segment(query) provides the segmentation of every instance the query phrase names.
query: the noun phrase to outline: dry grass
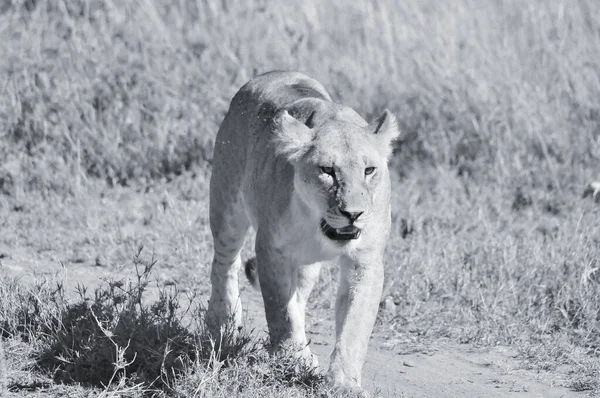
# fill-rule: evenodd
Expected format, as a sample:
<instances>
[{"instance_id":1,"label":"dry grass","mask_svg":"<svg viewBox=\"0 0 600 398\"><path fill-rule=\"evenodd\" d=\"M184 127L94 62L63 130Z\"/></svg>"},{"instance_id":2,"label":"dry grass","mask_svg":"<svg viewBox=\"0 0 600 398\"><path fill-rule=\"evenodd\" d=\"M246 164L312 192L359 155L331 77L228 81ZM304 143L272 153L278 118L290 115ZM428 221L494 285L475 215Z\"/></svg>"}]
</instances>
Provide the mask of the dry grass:
<instances>
[{"instance_id":1,"label":"dry grass","mask_svg":"<svg viewBox=\"0 0 600 398\"><path fill-rule=\"evenodd\" d=\"M0 20L3 83L0 109L3 146L1 155L5 189L10 185L62 190L95 176L121 184L179 172L210 159L212 140L233 92L257 72L289 68L303 70L324 82L341 102L349 104L370 118L387 106L398 114L405 135L400 151L401 169L407 167L405 158L460 168L501 183L514 184L516 179L542 178L559 190L568 189L574 173L587 173L597 157L598 111L595 103L600 93L598 22L590 16L600 13L596 2L583 0L571 6L538 1L525 6L515 1L452 1L442 5L429 1L363 3L347 7L343 2L284 4L274 7L240 1L216 2L182 2L126 1L117 6L110 1L5 1ZM53 175L61 172L74 177L73 182L62 182Z\"/></svg>"},{"instance_id":2,"label":"dry grass","mask_svg":"<svg viewBox=\"0 0 600 398\"><path fill-rule=\"evenodd\" d=\"M0 331L4 341L18 348L0 356L2 392L17 392L63 385L79 385L78 396L93 393L102 396L228 396L233 390L248 396L279 396L277 392L283 389L298 396L333 396L323 383L324 377L315 370L285 354L274 357L268 355L265 343L243 329L234 340L231 332L215 345L203 326L201 302L193 298L187 301L187 306L180 305L182 295L172 289L160 289L158 301L148 303L147 294L150 274L156 262L142 260L141 247L132 260L138 276L135 281L111 280L93 291L93 298L84 286L79 286L77 300L68 300L62 284L40 283L27 288L8 279L0 279L0 298L4 304L0 310ZM24 358L34 359L29 364Z\"/></svg>"},{"instance_id":3,"label":"dry grass","mask_svg":"<svg viewBox=\"0 0 600 398\"><path fill-rule=\"evenodd\" d=\"M60 222L44 219L45 212L65 206L60 198L87 195L99 184L151 187L189 170L201 176L194 183L203 185L209 169L213 137L234 92L254 74L273 69L300 69L323 82L337 100L352 106L369 119L388 107L398 115L404 133L392 164L399 177L394 183L394 228L387 255L389 296L397 305L381 314L380 322L391 339L424 339L445 336L476 344L507 344L520 348L524 367L548 370L570 365L573 389L598 391L600 310L598 299L599 208L580 198L584 185L599 174L600 142L600 4L592 0L565 3L536 0L525 4L516 0L392 1L349 3L340 1L271 4L236 0L222 1L91 0L66 1L0 0L0 207L1 244L37 244L22 229L34 230L36 216L50 229ZM144 222L134 240L122 240L105 231L89 243L110 251L120 250L114 261L124 261L134 243L159 244L164 231L194 228L163 219ZM238 377L235 368L223 371L232 384L219 385L217 375L193 371L173 383L207 380L212 396L225 396ZM207 239L185 240L184 256L197 255L203 265L208 263ZM332 291L335 274L325 274L316 294L325 297ZM65 229L43 244L63 248L62 238L74 232ZM205 208L206 187L202 186L196 207ZM188 192L178 185L170 188L175 196ZM206 223L200 221L200 235L206 237ZM260 377L249 384L260 391ZM39 334L38 324L26 326Z\"/></svg>"}]
</instances>

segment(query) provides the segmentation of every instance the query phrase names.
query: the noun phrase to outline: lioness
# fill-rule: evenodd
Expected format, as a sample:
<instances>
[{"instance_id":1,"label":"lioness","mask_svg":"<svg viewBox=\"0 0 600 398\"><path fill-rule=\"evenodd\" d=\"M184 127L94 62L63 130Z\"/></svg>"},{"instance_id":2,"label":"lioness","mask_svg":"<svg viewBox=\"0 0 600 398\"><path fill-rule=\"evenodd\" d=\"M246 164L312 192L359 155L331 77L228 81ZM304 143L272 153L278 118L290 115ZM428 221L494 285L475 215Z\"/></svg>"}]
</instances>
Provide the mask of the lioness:
<instances>
[{"instance_id":1,"label":"lioness","mask_svg":"<svg viewBox=\"0 0 600 398\"><path fill-rule=\"evenodd\" d=\"M256 261L271 343L276 347L294 347L302 357L314 362L305 333L305 306L323 262L339 259L341 272L336 304L336 342L331 357L328 377L337 387L360 390L362 367L366 357L369 338L375 321L383 283L383 254L390 228L390 180L387 163L392 150L391 143L399 134L395 117L387 110L370 125L351 108L333 102L321 84L305 75L293 72L271 72L254 78L240 89L233 99L216 137L210 186L210 224L214 241L214 255L211 274L212 292L207 312L207 322L214 337L218 338L225 323L233 316L237 326L241 323L242 308L239 297L238 274L242 264L240 251L250 225L256 230Z\"/></svg>"}]
</instances>

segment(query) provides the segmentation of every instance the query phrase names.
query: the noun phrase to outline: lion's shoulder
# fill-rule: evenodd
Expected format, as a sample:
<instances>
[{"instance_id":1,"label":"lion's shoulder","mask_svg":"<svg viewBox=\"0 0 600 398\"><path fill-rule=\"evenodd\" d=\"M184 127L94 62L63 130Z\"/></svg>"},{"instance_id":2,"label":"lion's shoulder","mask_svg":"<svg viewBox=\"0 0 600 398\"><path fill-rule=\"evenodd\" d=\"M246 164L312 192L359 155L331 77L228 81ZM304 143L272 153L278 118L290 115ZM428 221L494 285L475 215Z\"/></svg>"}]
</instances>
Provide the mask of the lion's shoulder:
<instances>
[{"instance_id":1,"label":"lion's shoulder","mask_svg":"<svg viewBox=\"0 0 600 398\"><path fill-rule=\"evenodd\" d=\"M292 72L274 71L257 76L244 85L233 98L232 105L238 109L243 109L249 112L259 112L259 117L266 118L270 118L279 110L288 108L297 102L306 99L311 99L331 102L331 97L323 85L310 77L298 72Z\"/></svg>"}]
</instances>

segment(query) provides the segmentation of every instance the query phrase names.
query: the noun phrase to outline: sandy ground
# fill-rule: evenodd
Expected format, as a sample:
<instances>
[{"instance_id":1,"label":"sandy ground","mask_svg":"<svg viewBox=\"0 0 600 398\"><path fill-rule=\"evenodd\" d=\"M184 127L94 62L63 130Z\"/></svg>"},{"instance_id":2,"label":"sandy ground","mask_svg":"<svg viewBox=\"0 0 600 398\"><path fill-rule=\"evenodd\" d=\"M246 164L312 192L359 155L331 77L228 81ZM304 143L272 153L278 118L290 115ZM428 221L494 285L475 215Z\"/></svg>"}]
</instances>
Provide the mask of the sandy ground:
<instances>
[{"instance_id":1,"label":"sandy ground","mask_svg":"<svg viewBox=\"0 0 600 398\"><path fill-rule=\"evenodd\" d=\"M369 391L378 392L381 397L582 397L587 394L574 392L562 387L564 381L549 373L529 372L519 368L519 362L512 350L506 347L499 347L482 349L471 346L441 341L433 343L429 346L406 350L406 344L397 345L375 334L371 340L368 358L363 370L363 384ZM15 276L26 282L44 275L65 276L72 288L79 282L91 287L97 285L104 276L120 277L109 267L95 267L83 264L62 264L25 249L16 249L0 245L1 263L0 272L6 275ZM319 310L319 316L308 315L309 335L312 350L319 356L320 363L326 368L334 337L333 310ZM266 332L266 326L260 293L244 282L242 292L245 315L245 326L255 330L259 335Z\"/></svg>"},{"instance_id":2,"label":"sandy ground","mask_svg":"<svg viewBox=\"0 0 600 398\"><path fill-rule=\"evenodd\" d=\"M463 345L449 342L440 342L427 348L421 347L406 351L406 345L395 346L376 334L371 339L368 357L363 369L363 386L372 392L378 392L380 397L409 397L414 398L451 397L582 397L586 394L574 392L559 386L564 381L554 379L552 374L533 373L520 369L516 353L506 347L499 347L480 349L467 344ZM306 319L310 329L308 334L313 352L318 355L320 364L326 368L334 340L334 326L333 319L319 317L318 322L314 319ZM247 326L266 333L266 325L260 294L249 287L242 291L245 308L245 321Z\"/></svg>"}]
</instances>

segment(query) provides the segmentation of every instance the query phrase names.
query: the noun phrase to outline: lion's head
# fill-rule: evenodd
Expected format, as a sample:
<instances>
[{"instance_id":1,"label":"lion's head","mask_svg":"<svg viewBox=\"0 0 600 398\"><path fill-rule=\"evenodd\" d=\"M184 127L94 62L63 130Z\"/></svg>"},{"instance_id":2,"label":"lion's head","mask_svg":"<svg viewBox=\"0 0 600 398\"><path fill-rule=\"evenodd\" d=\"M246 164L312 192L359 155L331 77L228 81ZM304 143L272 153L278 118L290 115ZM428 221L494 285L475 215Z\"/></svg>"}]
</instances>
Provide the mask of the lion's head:
<instances>
[{"instance_id":1,"label":"lion's head","mask_svg":"<svg viewBox=\"0 0 600 398\"><path fill-rule=\"evenodd\" d=\"M294 166L294 189L306 206L318 217L322 233L331 240L341 242L358 239L363 228L367 225L377 209L376 199L379 185L388 178L387 163L392 150L392 143L399 133L395 117L387 110L372 123L368 124L353 111L346 108L332 115L311 115L307 124L303 123L293 117L285 110L280 112L275 118L275 141L277 153L287 158Z\"/></svg>"}]
</instances>

